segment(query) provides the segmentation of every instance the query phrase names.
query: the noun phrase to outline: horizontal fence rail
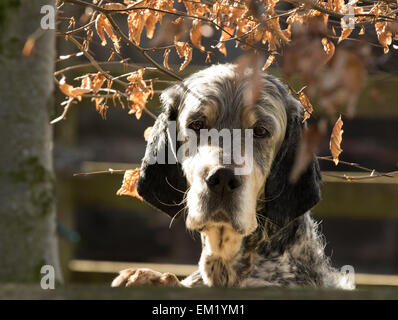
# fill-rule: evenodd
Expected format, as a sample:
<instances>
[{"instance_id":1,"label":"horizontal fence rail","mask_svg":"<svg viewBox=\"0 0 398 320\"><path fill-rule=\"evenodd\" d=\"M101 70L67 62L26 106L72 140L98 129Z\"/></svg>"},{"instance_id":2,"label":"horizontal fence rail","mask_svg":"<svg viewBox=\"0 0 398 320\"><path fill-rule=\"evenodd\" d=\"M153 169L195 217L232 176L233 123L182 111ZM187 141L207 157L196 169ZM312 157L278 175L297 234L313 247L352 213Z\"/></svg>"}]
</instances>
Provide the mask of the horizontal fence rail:
<instances>
[{"instance_id":1,"label":"horizontal fence rail","mask_svg":"<svg viewBox=\"0 0 398 320\"><path fill-rule=\"evenodd\" d=\"M175 264L147 263L125 262L99 261L85 260L71 260L69 263L69 268L71 272L88 273L107 273L116 274L123 269L132 268L148 268L162 273L169 272L173 273L181 277L186 277L199 268L195 265ZM371 274L359 273L355 273L355 279L356 285L371 286L398 286L398 275Z\"/></svg>"}]
</instances>

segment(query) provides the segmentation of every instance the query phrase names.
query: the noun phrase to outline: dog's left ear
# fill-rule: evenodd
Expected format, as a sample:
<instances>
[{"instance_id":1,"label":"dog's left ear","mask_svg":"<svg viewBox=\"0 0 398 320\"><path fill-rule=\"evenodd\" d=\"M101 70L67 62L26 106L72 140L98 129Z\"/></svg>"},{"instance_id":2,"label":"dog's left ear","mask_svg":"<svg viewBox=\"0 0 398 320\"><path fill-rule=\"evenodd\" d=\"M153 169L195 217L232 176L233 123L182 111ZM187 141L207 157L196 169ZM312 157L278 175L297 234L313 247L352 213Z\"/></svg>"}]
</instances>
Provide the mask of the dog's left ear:
<instances>
[{"instance_id":1,"label":"dog's left ear","mask_svg":"<svg viewBox=\"0 0 398 320\"><path fill-rule=\"evenodd\" d=\"M287 126L285 138L279 151L274 160L269 177L266 182L265 191L266 202L263 214L278 226L283 227L291 221L305 213L316 205L320 201L321 197L320 187L321 177L319 165L315 155L307 168L295 183L289 182L289 176L294 164L296 160L296 155L300 142L302 131L304 126L303 121L303 107L297 100L290 95L286 95L286 100Z\"/></svg>"},{"instance_id":2,"label":"dog's left ear","mask_svg":"<svg viewBox=\"0 0 398 320\"><path fill-rule=\"evenodd\" d=\"M147 202L156 208L172 217L178 213L183 211L184 206L183 202L184 194L187 189L186 179L183 174L181 166L177 161L176 156L176 152L178 147L176 136L176 123L182 90L182 86L176 85L163 92L161 96L163 111L158 117L150 133L147 144L145 156L141 163L140 176L137 185L138 194Z\"/></svg>"}]
</instances>

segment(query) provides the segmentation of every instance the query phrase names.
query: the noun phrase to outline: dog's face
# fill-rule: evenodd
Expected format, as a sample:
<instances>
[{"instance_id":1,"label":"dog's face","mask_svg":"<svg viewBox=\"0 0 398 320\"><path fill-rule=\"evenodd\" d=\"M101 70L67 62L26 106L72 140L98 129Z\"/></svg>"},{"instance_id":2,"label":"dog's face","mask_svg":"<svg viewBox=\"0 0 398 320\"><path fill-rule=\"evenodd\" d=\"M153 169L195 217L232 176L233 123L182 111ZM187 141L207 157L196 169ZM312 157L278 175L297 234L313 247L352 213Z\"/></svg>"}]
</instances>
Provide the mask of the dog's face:
<instances>
[{"instance_id":1,"label":"dog's face","mask_svg":"<svg viewBox=\"0 0 398 320\"><path fill-rule=\"evenodd\" d=\"M188 228L202 231L214 226L225 225L241 235L248 235L257 228L256 212L258 200L264 191L264 187L274 159L285 137L287 117L283 101L278 98L278 94L270 94L270 92L278 92L276 87L262 78L256 85L264 89L253 104L249 105L245 98L249 90L251 73L239 74L236 67L217 66L200 72L185 82L189 93L181 100L178 109L177 129L179 140L187 144L194 139L193 152L189 152L180 159L189 188L186 196L187 206L187 215L186 224ZM171 95L170 91L165 93ZM216 139L208 138L212 136Z\"/></svg>"},{"instance_id":2,"label":"dog's face","mask_svg":"<svg viewBox=\"0 0 398 320\"><path fill-rule=\"evenodd\" d=\"M320 173L315 157L295 184L289 181L289 175L295 161L296 149L299 144L303 127L303 107L276 78L265 74L257 74L249 70L242 71L233 65L216 65L192 75L181 83L164 91L161 96L163 110L150 133L145 157L142 162L140 179L137 184L138 193L148 202L173 217L185 211L187 215L186 223L188 228L206 232L214 226L226 227L239 236L248 235L258 227L258 221L266 219L277 226L282 227L314 206L320 199ZM166 155L169 161L160 163L152 160ZM174 123L177 132L172 132L170 121Z\"/></svg>"}]
</instances>

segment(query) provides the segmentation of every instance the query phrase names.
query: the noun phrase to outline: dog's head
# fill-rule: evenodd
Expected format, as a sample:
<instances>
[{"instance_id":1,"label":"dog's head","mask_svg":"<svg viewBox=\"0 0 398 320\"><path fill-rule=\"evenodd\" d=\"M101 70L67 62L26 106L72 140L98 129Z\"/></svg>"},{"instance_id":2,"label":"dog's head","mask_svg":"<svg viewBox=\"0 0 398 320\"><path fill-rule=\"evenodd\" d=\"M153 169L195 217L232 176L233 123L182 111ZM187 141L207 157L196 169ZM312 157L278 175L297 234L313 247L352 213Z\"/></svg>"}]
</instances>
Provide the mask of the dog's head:
<instances>
[{"instance_id":1,"label":"dog's head","mask_svg":"<svg viewBox=\"0 0 398 320\"><path fill-rule=\"evenodd\" d=\"M281 227L310 209L320 200L320 174L318 164L315 158L296 183L290 183L288 178L293 165L303 126L303 108L277 79L269 75L263 74L258 78L260 91L253 103L248 103L247 95L248 87L252 82L253 73L249 70L242 72L234 65L217 65L201 71L189 77L180 84L167 89L161 96L164 111L159 116L151 132L137 187L139 193L146 201L172 217L186 209L187 214L186 223L188 228L200 231L212 226L227 225L241 235L248 235L258 227L259 215Z\"/></svg>"}]
</instances>

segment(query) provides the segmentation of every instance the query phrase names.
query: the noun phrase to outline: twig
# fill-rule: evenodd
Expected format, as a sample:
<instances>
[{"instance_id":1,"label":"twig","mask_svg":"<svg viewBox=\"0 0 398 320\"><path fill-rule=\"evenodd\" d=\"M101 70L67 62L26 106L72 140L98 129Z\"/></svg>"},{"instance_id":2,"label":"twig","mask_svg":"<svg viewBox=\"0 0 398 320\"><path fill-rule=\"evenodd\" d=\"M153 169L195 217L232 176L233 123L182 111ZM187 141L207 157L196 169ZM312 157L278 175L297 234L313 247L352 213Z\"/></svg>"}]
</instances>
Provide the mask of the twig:
<instances>
[{"instance_id":1,"label":"twig","mask_svg":"<svg viewBox=\"0 0 398 320\"><path fill-rule=\"evenodd\" d=\"M143 55L145 59L157 68L167 75L181 81L182 79L177 75L163 67L148 55L144 48L141 47L133 42L121 31L119 27L111 16L111 12L121 12L126 11L137 10L137 8L132 8L128 10L110 10L102 8L93 4L78 0L64 0L65 2L74 4L82 6L91 7L91 8L104 14L111 24L113 28L123 41L137 50Z\"/></svg>"},{"instance_id":2,"label":"twig","mask_svg":"<svg viewBox=\"0 0 398 320\"><path fill-rule=\"evenodd\" d=\"M64 102L65 105L63 113L58 117L50 122L50 124L54 124L65 119L66 119L67 112L69 111L70 107L74 100L73 96L72 98L71 96L69 99Z\"/></svg>"},{"instance_id":3,"label":"twig","mask_svg":"<svg viewBox=\"0 0 398 320\"><path fill-rule=\"evenodd\" d=\"M153 63L153 59L146 55L145 54L145 48L143 48L130 41L127 37L121 35L121 31L115 23L110 20L110 15L113 13L117 13L128 12L136 10L148 10L161 13L174 15L191 19L196 19L210 23L218 29L221 30L227 34L232 37L233 35L222 27L214 21L210 19L203 17L197 16L193 16L181 11L170 11L148 7L132 7L124 9L114 9L116 10L109 9L105 9L95 5L79 0L64 0L65 2L83 6L87 6L92 8L104 14L108 19L111 23L113 27L118 29L117 33L123 38L127 39L130 44L136 49L140 51L149 62ZM236 38L236 41L241 42L257 50L262 48L258 47L246 42ZM174 78L179 77L166 69L166 68L161 67L161 70L169 75L172 74ZM149 57L152 60L148 60Z\"/></svg>"},{"instance_id":4,"label":"twig","mask_svg":"<svg viewBox=\"0 0 398 320\"><path fill-rule=\"evenodd\" d=\"M102 68L94 58L89 54L87 50L85 50L81 44L72 36L70 34L69 38L83 53L95 68L102 74L110 81L114 81L124 87L128 87L128 84L118 79L115 79L110 75L102 69Z\"/></svg>"},{"instance_id":5,"label":"twig","mask_svg":"<svg viewBox=\"0 0 398 320\"><path fill-rule=\"evenodd\" d=\"M371 169L360 165L356 163L339 160L339 164L341 164L357 168L364 171L370 172L372 173L371 176L374 176L375 172L378 175L388 177L393 177L388 174L390 173L380 173L375 170L376 169ZM317 156L317 159L322 160L333 162L333 159L329 156Z\"/></svg>"},{"instance_id":6,"label":"twig","mask_svg":"<svg viewBox=\"0 0 398 320\"><path fill-rule=\"evenodd\" d=\"M323 173L323 175L331 177L337 178L348 181L357 181L362 180L373 179L388 176L386 177L391 177L391 178L398 174L398 171L392 171L392 172L377 174L362 176L348 176L344 174L345 175L338 175L326 173Z\"/></svg>"},{"instance_id":7,"label":"twig","mask_svg":"<svg viewBox=\"0 0 398 320\"><path fill-rule=\"evenodd\" d=\"M147 61L148 61L158 69L160 70L167 75L176 79L177 80L182 81L182 78L172 72L168 70L162 66L149 56L145 50L133 42L123 33L110 15L105 14L110 22L116 33L120 36L122 40L136 49L144 56Z\"/></svg>"},{"instance_id":8,"label":"twig","mask_svg":"<svg viewBox=\"0 0 398 320\"><path fill-rule=\"evenodd\" d=\"M99 171L83 173L76 173L72 175L74 176L86 176L100 174L123 174L128 170L116 170L109 168L108 170L104 171Z\"/></svg>"},{"instance_id":9,"label":"twig","mask_svg":"<svg viewBox=\"0 0 398 320\"><path fill-rule=\"evenodd\" d=\"M73 34L88 28L94 24L95 23L94 19L93 21L91 21L85 25L75 29L65 32L58 31L57 34L57 35L61 35L66 36Z\"/></svg>"}]
</instances>

